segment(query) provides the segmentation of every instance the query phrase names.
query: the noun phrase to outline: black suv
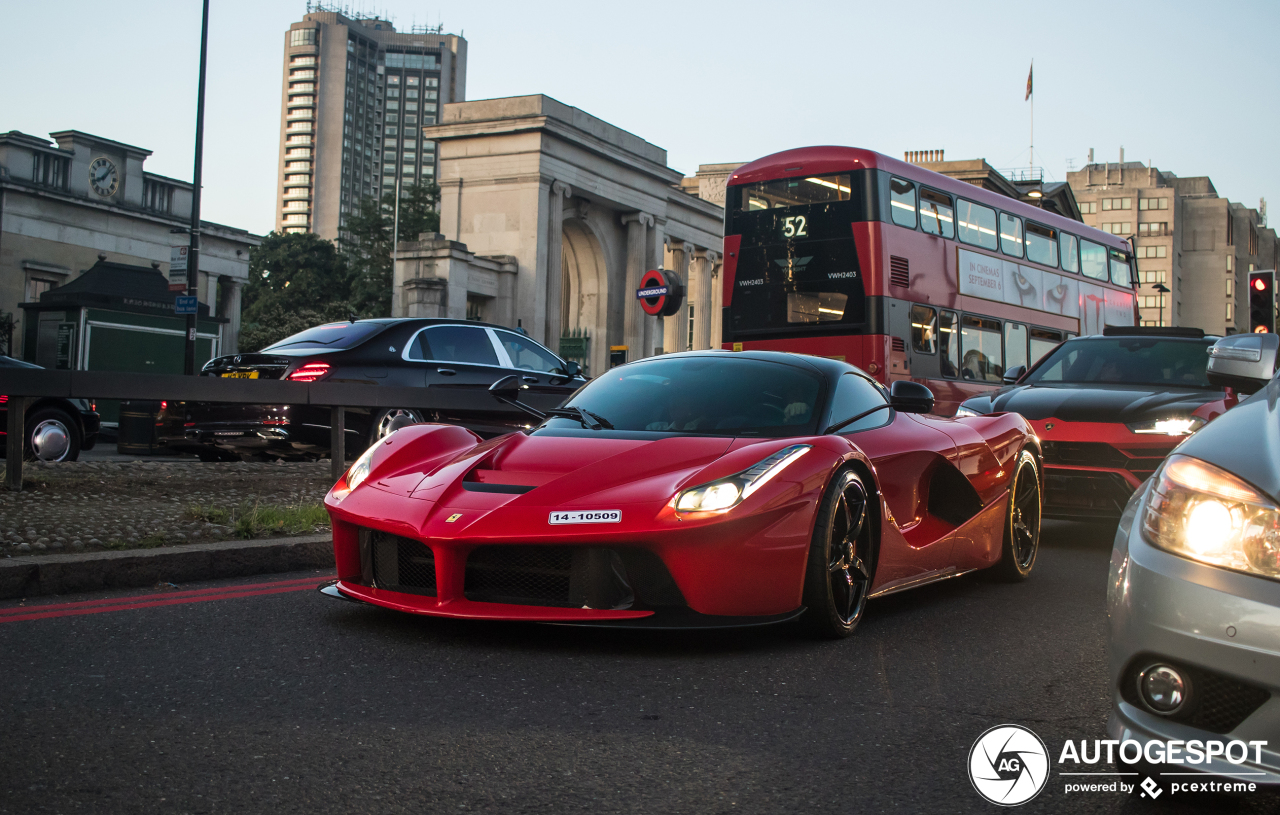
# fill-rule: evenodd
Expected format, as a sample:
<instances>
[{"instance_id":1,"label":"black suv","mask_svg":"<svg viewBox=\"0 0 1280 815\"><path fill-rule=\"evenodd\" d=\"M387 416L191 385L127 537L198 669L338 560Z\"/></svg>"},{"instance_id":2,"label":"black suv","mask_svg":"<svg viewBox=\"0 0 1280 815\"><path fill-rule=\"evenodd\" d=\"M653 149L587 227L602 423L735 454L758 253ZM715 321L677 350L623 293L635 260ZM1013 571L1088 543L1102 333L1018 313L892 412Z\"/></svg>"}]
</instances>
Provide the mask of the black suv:
<instances>
[{"instance_id":1,"label":"black suv","mask_svg":"<svg viewBox=\"0 0 1280 815\"><path fill-rule=\"evenodd\" d=\"M332 323L311 328L282 340L259 352L217 357L205 365L202 374L208 376L475 390L478 395L497 380L515 373L530 393L565 398L586 382L577 363L565 361L518 330L472 321L388 318ZM324 406L250 405L169 402L159 421L165 430L161 436L170 448L194 452L205 460L269 456L305 458L328 454L330 443L330 413ZM352 456L392 430L392 423L433 421L462 425L487 438L523 427L528 419L491 399L476 400L481 409L426 414L410 408L348 409L346 420L346 449Z\"/></svg>"},{"instance_id":2,"label":"black suv","mask_svg":"<svg viewBox=\"0 0 1280 815\"><path fill-rule=\"evenodd\" d=\"M29 459L56 462L77 460L81 450L90 450L95 446L101 426L100 418L93 403L86 399L47 397L33 400L27 406L24 419L25 436L24 445L25 457ZM3 373L5 369L22 368L41 369L41 366L0 354L0 390L3 390ZM0 437L7 435L8 395L0 395ZM0 456L4 456L4 446L0 443Z\"/></svg>"}]
</instances>

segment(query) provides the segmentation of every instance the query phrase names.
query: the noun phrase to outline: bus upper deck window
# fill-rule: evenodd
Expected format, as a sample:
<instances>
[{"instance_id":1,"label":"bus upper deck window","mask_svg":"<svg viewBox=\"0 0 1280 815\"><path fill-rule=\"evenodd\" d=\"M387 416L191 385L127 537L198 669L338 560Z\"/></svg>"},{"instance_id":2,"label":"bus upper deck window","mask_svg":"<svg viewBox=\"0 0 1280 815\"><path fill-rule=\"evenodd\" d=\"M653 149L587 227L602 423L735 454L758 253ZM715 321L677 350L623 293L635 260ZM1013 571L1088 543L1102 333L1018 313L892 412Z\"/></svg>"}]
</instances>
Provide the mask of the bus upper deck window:
<instances>
[{"instance_id":1,"label":"bus upper deck window","mask_svg":"<svg viewBox=\"0 0 1280 815\"><path fill-rule=\"evenodd\" d=\"M942 311L940 315L938 337L940 352L940 369L943 376L953 378L959 376L959 330L957 313L950 311Z\"/></svg>"},{"instance_id":2,"label":"bus upper deck window","mask_svg":"<svg viewBox=\"0 0 1280 815\"><path fill-rule=\"evenodd\" d=\"M1014 257L1023 257L1022 221L1018 217L1002 213L1000 213L1000 240L1002 253Z\"/></svg>"},{"instance_id":3,"label":"bus upper deck window","mask_svg":"<svg viewBox=\"0 0 1280 815\"><path fill-rule=\"evenodd\" d=\"M1078 240L1074 235L1059 232L1059 244L1061 260L1061 268L1065 271L1079 274Z\"/></svg>"},{"instance_id":4,"label":"bus upper deck window","mask_svg":"<svg viewBox=\"0 0 1280 815\"><path fill-rule=\"evenodd\" d=\"M934 309L921 305L913 305L910 312L912 344L914 351L926 354L934 354L937 344L937 336L936 313Z\"/></svg>"},{"instance_id":5,"label":"bus upper deck window","mask_svg":"<svg viewBox=\"0 0 1280 815\"><path fill-rule=\"evenodd\" d=\"M1058 265L1058 253L1057 230L1028 221L1026 225L1026 247L1027 259L1033 262L1055 267Z\"/></svg>"},{"instance_id":6,"label":"bus upper deck window","mask_svg":"<svg viewBox=\"0 0 1280 815\"><path fill-rule=\"evenodd\" d=\"M742 186L741 209L746 212L849 201L851 197L850 173L822 176L796 177L770 180Z\"/></svg>"},{"instance_id":7,"label":"bus upper deck window","mask_svg":"<svg viewBox=\"0 0 1280 815\"><path fill-rule=\"evenodd\" d=\"M953 210L950 197L944 194L923 188L920 191L920 198L919 209L921 226L924 232L935 235L939 235L949 239L954 237L954 223Z\"/></svg>"},{"instance_id":8,"label":"bus upper deck window","mask_svg":"<svg viewBox=\"0 0 1280 815\"><path fill-rule=\"evenodd\" d=\"M1124 286L1130 286L1132 282L1130 278L1130 267L1129 260L1126 254L1116 250L1110 250L1109 255L1110 275L1112 283Z\"/></svg>"},{"instance_id":9,"label":"bus upper deck window","mask_svg":"<svg viewBox=\"0 0 1280 815\"><path fill-rule=\"evenodd\" d=\"M914 229L917 223L916 206L916 191L913 183L896 178L891 178L890 184L892 221L896 224Z\"/></svg>"},{"instance_id":10,"label":"bus upper deck window","mask_svg":"<svg viewBox=\"0 0 1280 815\"><path fill-rule=\"evenodd\" d=\"M1083 274L1088 277L1104 281L1108 279L1107 258L1106 250L1102 245L1086 240L1080 240L1080 246L1081 266Z\"/></svg>"},{"instance_id":11,"label":"bus upper deck window","mask_svg":"<svg viewBox=\"0 0 1280 815\"><path fill-rule=\"evenodd\" d=\"M993 250L997 248L996 215L994 210L960 198L957 203L957 218L958 232L960 240L983 248Z\"/></svg>"}]
</instances>

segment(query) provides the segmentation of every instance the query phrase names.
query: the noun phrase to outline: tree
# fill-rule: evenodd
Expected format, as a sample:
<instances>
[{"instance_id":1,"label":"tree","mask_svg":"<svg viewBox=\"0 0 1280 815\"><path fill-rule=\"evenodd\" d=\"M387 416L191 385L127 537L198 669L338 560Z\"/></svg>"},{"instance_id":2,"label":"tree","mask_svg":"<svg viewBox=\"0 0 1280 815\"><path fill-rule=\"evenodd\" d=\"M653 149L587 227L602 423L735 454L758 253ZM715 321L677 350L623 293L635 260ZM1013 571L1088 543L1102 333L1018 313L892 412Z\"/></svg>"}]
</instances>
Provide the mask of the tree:
<instances>
[{"instance_id":1,"label":"tree","mask_svg":"<svg viewBox=\"0 0 1280 815\"><path fill-rule=\"evenodd\" d=\"M358 310L377 316L390 316L393 284L392 231L396 217L394 192L387 192L379 202L371 197L363 197L347 221L344 235L340 240L343 254L351 271L351 297ZM439 215L436 209L439 197L439 188L434 184L419 184L402 188L399 211L399 241L416 240L419 234L438 231Z\"/></svg>"},{"instance_id":2,"label":"tree","mask_svg":"<svg viewBox=\"0 0 1280 815\"><path fill-rule=\"evenodd\" d=\"M274 231L265 236L262 244L251 251L248 283L245 287L240 342L242 350L255 351L306 328L329 321L347 319L350 314L359 312L351 303L352 273L345 259L332 243L312 233L281 234Z\"/></svg>"}]
</instances>

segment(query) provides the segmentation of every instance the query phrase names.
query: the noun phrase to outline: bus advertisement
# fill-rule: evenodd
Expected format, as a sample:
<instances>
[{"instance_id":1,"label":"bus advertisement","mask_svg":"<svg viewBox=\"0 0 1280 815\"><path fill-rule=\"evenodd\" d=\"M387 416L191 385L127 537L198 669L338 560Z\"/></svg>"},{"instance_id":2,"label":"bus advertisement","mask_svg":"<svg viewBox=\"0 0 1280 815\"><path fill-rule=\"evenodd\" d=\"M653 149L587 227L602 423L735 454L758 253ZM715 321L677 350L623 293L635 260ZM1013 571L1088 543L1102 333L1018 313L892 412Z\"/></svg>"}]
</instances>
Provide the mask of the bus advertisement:
<instances>
[{"instance_id":1,"label":"bus advertisement","mask_svg":"<svg viewBox=\"0 0 1280 815\"><path fill-rule=\"evenodd\" d=\"M855 364L886 385L897 379L915 379L935 391L937 413L950 417L962 400L1000 385L1072 335L1100 333L1106 325L1135 325L1136 270L1131 247L1124 239L1031 205L868 150L844 147L810 147L774 154L738 168L729 178L726 190L723 299L723 347L730 350L779 350L836 358Z\"/></svg>"}]
</instances>

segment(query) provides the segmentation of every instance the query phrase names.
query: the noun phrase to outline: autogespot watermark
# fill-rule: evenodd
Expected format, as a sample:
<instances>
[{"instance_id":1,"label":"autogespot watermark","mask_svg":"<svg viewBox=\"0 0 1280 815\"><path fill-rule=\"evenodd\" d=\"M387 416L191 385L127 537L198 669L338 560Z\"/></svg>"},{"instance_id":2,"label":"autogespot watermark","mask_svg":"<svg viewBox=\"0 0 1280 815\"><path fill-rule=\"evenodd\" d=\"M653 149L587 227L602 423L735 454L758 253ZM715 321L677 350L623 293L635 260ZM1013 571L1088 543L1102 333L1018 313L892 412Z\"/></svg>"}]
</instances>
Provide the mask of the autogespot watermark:
<instances>
[{"instance_id":1,"label":"autogespot watermark","mask_svg":"<svg viewBox=\"0 0 1280 815\"><path fill-rule=\"evenodd\" d=\"M1065 741L1057 759L1057 772L1065 795L1113 793L1156 799L1167 792L1172 795L1209 792L1242 793L1257 792L1258 784L1249 777L1265 778L1268 774L1254 769L1261 764L1266 740L1150 740L1081 739ZM984 799L1001 806L1016 806L1032 800L1045 788L1053 771L1049 751L1036 733L1021 725L1007 724L988 729L977 738L969 753L968 774L975 789ZM1114 763L1119 769L1113 772L1101 768Z\"/></svg>"}]
</instances>

